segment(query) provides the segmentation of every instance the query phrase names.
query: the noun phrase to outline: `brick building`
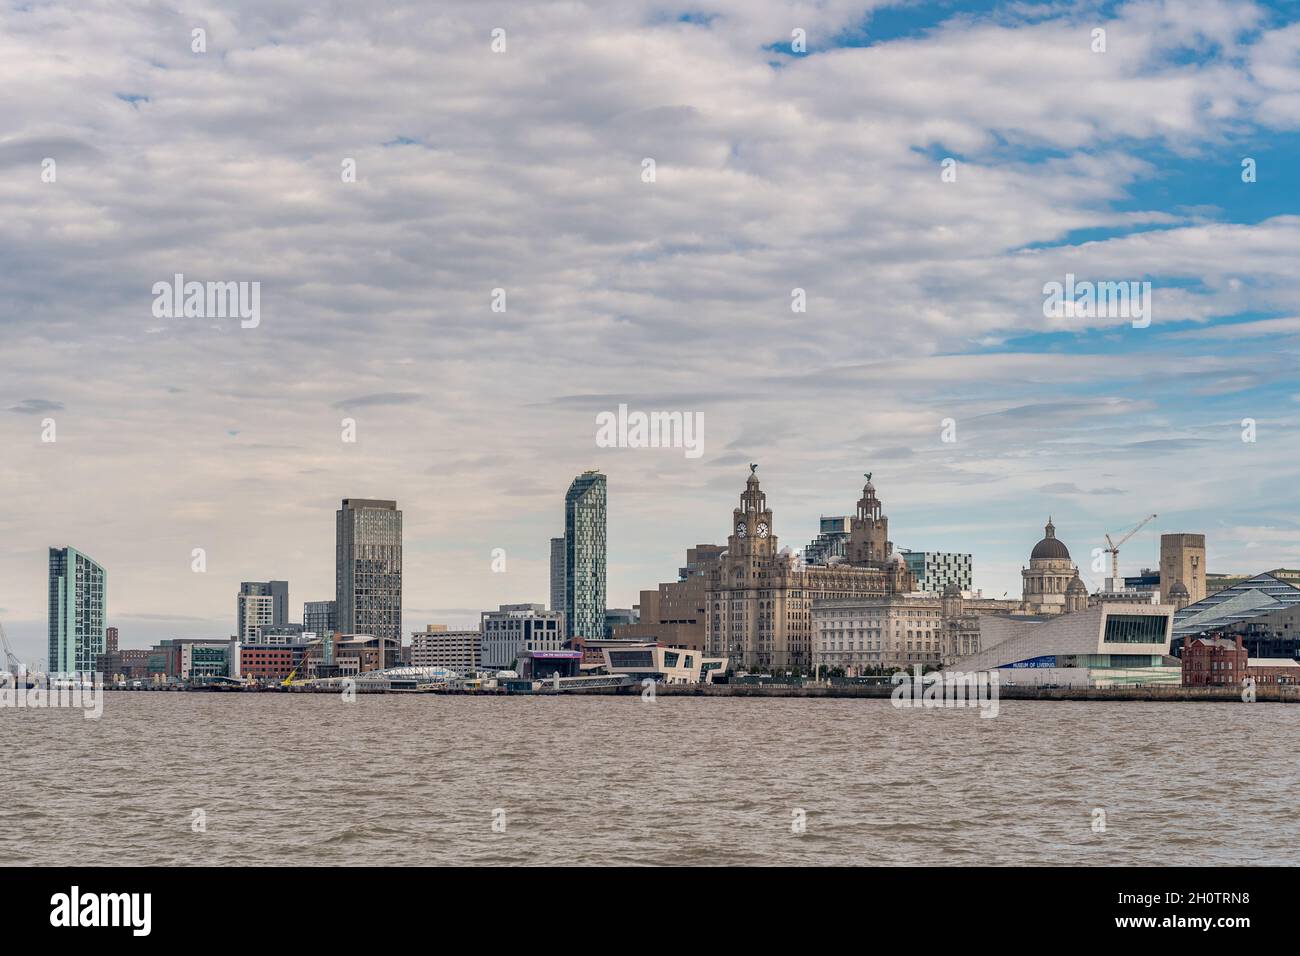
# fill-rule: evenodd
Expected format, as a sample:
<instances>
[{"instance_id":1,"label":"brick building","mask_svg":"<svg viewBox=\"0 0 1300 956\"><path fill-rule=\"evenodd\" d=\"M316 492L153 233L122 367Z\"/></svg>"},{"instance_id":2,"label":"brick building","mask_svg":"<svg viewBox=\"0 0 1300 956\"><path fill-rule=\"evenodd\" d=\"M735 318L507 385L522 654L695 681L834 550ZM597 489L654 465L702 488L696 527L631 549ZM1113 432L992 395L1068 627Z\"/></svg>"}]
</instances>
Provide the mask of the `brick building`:
<instances>
[{"instance_id":1,"label":"brick building","mask_svg":"<svg viewBox=\"0 0 1300 956\"><path fill-rule=\"evenodd\" d=\"M1239 687L1245 678L1250 677L1259 685L1300 685L1300 663L1291 658L1249 658L1241 634L1229 638L1217 635L1192 638L1185 642L1182 655L1182 685L1187 687L1206 686Z\"/></svg>"}]
</instances>

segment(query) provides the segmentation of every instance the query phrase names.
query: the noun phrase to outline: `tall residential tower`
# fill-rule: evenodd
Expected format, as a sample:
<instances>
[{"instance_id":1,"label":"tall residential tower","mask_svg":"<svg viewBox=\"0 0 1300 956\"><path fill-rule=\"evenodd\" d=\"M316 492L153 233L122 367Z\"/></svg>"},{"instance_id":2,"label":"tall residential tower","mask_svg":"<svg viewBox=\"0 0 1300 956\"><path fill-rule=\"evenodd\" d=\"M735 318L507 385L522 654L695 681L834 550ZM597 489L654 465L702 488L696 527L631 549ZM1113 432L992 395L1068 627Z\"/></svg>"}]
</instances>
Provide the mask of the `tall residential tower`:
<instances>
[{"instance_id":1,"label":"tall residential tower","mask_svg":"<svg viewBox=\"0 0 1300 956\"><path fill-rule=\"evenodd\" d=\"M565 497L565 637L602 638L605 632L606 588L606 513L607 505L606 476L596 471L587 471L573 480Z\"/></svg>"},{"instance_id":2,"label":"tall residential tower","mask_svg":"<svg viewBox=\"0 0 1300 956\"><path fill-rule=\"evenodd\" d=\"M48 634L48 672L53 673L88 673L96 671L96 658L106 650L106 573L103 567L88 556L70 547L61 549L50 548L49 555Z\"/></svg>"}]
</instances>

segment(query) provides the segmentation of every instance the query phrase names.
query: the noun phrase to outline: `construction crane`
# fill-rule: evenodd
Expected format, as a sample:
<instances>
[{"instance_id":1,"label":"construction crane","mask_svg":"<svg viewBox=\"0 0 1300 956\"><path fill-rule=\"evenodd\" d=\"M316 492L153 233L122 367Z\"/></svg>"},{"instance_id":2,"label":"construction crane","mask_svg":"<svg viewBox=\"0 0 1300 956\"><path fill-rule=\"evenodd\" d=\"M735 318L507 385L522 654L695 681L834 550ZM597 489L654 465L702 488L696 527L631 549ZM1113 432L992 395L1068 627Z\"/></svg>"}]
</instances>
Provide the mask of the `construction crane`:
<instances>
[{"instance_id":1,"label":"construction crane","mask_svg":"<svg viewBox=\"0 0 1300 956\"><path fill-rule=\"evenodd\" d=\"M1109 534L1105 535L1108 547L1103 550L1111 555L1111 588L1119 588L1118 563L1119 548L1148 523L1157 517L1156 513L1152 514L1143 519L1117 542L1113 542Z\"/></svg>"},{"instance_id":2,"label":"construction crane","mask_svg":"<svg viewBox=\"0 0 1300 956\"><path fill-rule=\"evenodd\" d=\"M16 679L23 675L24 671L21 662L16 658L2 624L0 622L0 646L2 646L8 672L12 674Z\"/></svg>"},{"instance_id":3,"label":"construction crane","mask_svg":"<svg viewBox=\"0 0 1300 956\"><path fill-rule=\"evenodd\" d=\"M288 688L305 685L311 682L304 680L296 680L299 669L306 670L311 650L320 645L324 645L327 636L323 634L315 640L308 643L304 649L302 661L298 666L293 668L289 674L279 685L283 688Z\"/></svg>"}]
</instances>

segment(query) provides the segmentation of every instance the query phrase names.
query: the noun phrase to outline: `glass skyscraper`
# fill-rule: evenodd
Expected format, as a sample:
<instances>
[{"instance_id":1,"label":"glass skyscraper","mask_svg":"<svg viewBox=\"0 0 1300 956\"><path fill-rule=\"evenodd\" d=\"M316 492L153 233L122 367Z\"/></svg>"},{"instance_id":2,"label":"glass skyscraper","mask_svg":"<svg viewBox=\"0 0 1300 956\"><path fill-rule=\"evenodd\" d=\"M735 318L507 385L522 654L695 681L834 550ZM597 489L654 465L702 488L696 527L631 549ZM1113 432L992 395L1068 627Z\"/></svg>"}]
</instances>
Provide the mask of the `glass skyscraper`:
<instances>
[{"instance_id":1,"label":"glass skyscraper","mask_svg":"<svg viewBox=\"0 0 1300 956\"><path fill-rule=\"evenodd\" d=\"M345 499L336 514L336 610L338 631L343 634L359 634L391 639L401 645L402 571L402 513L391 500Z\"/></svg>"},{"instance_id":2,"label":"glass skyscraper","mask_svg":"<svg viewBox=\"0 0 1300 956\"><path fill-rule=\"evenodd\" d=\"M567 492L565 502L565 637L602 638L605 632L606 588L606 476L596 471L588 471L574 479Z\"/></svg>"},{"instance_id":3,"label":"glass skyscraper","mask_svg":"<svg viewBox=\"0 0 1300 956\"><path fill-rule=\"evenodd\" d=\"M97 655L105 653L106 639L105 615L106 601L106 573L103 567L88 556L69 547L49 550L48 653L48 672L64 674L95 672Z\"/></svg>"}]
</instances>

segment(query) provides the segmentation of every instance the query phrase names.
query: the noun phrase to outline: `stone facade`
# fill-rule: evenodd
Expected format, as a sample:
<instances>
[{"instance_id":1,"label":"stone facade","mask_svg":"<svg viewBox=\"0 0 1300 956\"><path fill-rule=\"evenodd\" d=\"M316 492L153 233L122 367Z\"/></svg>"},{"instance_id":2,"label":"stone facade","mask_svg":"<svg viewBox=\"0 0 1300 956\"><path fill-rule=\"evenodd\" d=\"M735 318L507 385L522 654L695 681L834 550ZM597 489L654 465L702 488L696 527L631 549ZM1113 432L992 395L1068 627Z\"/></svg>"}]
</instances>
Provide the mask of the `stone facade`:
<instances>
[{"instance_id":1,"label":"stone facade","mask_svg":"<svg viewBox=\"0 0 1300 956\"><path fill-rule=\"evenodd\" d=\"M778 551L772 513L757 477L754 465L734 514L726 552L709 574L707 590L707 652L714 657L728 657L737 668L810 668L813 664L813 602L832 599L882 598L915 590L914 578L888 540L888 524L869 478L850 524L846 563L823 566L805 566L791 553Z\"/></svg>"}]
</instances>

